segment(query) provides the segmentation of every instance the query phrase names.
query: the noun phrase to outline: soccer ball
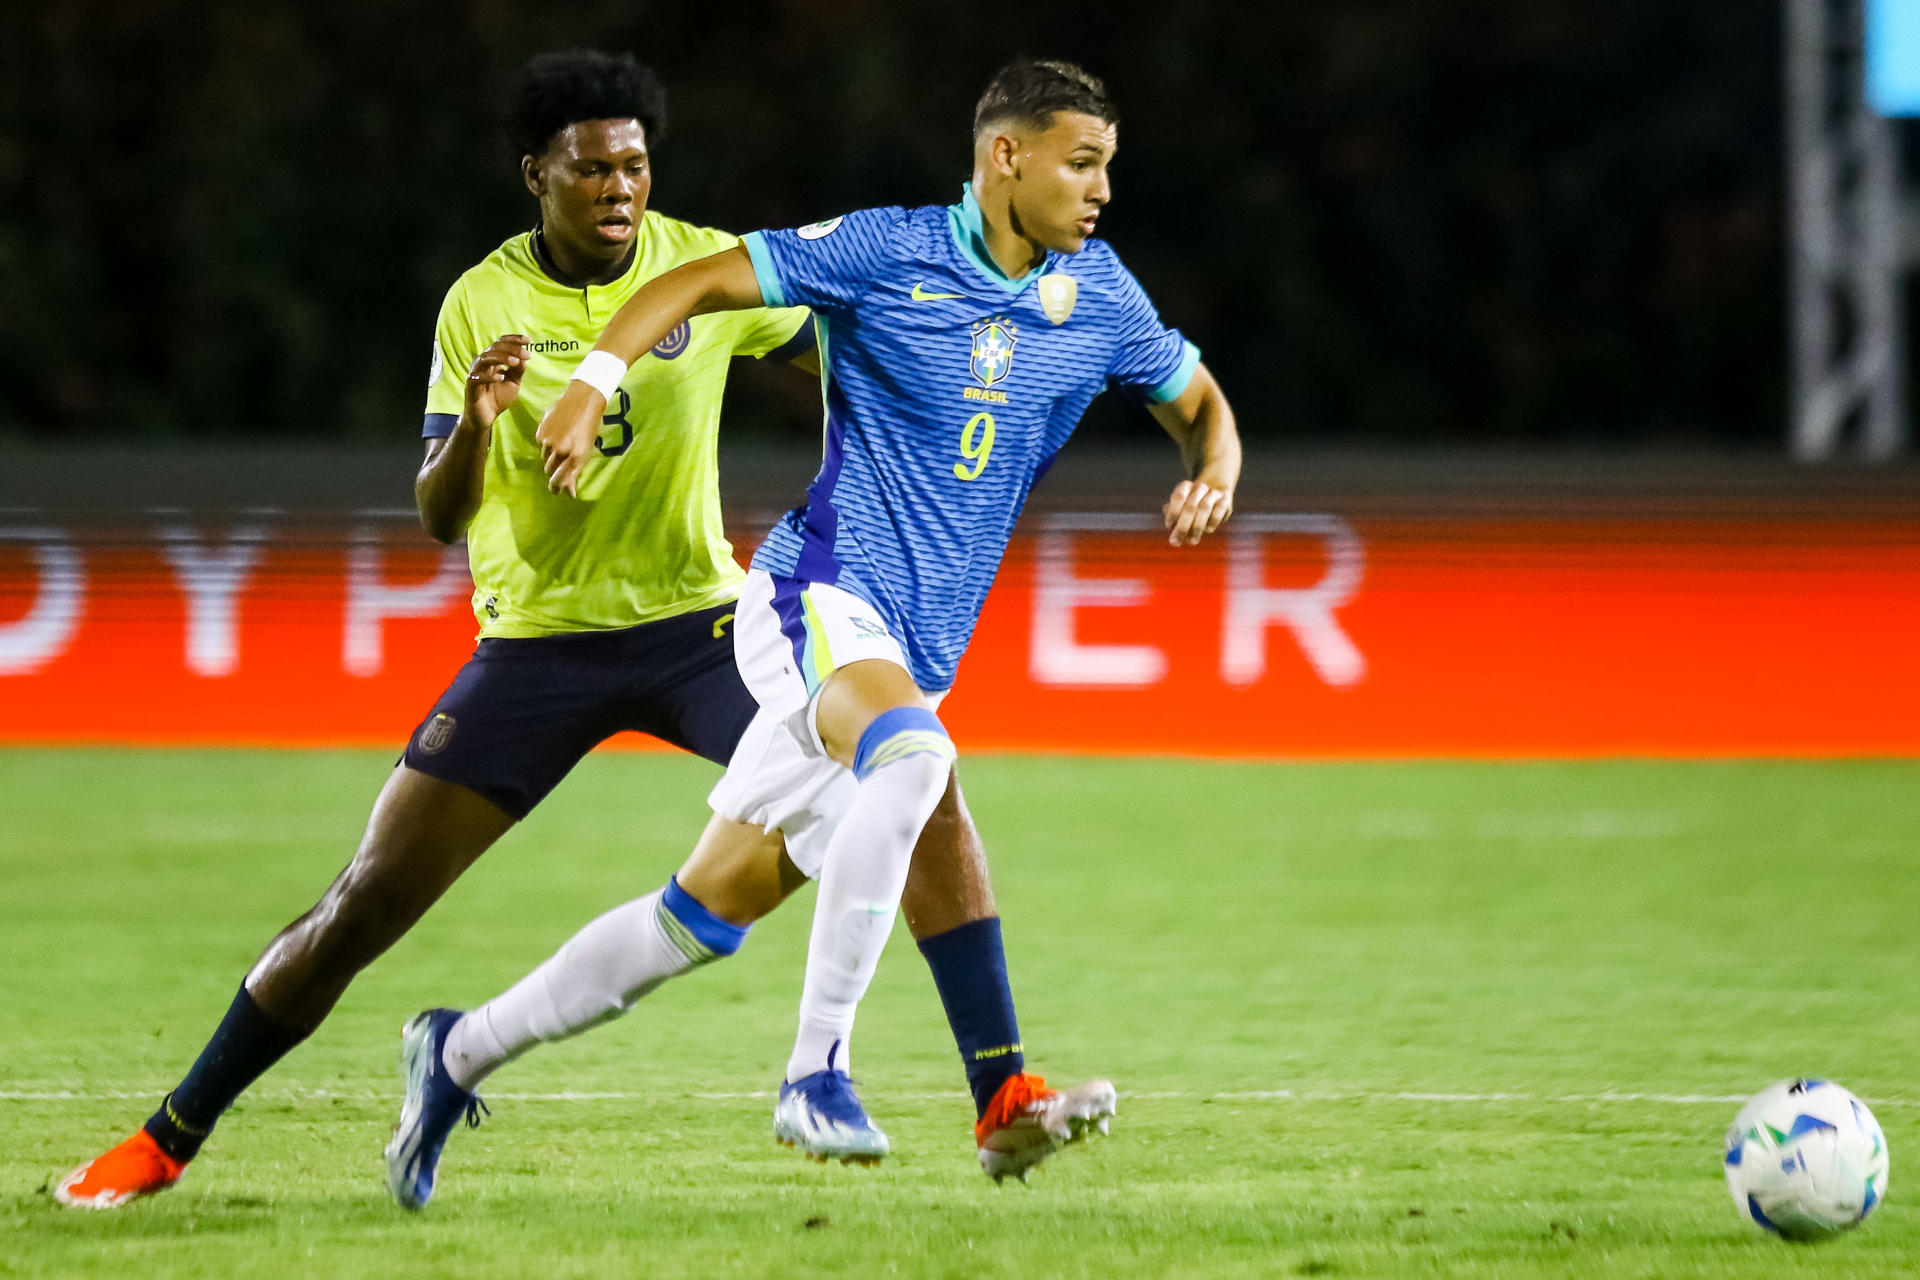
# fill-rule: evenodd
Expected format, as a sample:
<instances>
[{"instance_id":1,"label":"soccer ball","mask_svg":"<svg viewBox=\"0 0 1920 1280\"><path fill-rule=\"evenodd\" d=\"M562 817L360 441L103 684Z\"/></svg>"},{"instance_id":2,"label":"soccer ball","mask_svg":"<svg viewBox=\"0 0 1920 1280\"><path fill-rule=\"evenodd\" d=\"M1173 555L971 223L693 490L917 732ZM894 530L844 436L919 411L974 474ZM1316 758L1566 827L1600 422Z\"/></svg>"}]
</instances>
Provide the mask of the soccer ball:
<instances>
[{"instance_id":1,"label":"soccer ball","mask_svg":"<svg viewBox=\"0 0 1920 1280\"><path fill-rule=\"evenodd\" d=\"M1729 1189L1741 1214L1760 1227L1794 1241L1815 1241L1829 1238L1857 1225L1886 1195L1890 1160L1881 1128L1865 1105L1844 1087L1819 1079L1792 1079L1773 1084L1750 1099L1738 1113L1726 1136L1724 1169Z\"/></svg>"}]
</instances>

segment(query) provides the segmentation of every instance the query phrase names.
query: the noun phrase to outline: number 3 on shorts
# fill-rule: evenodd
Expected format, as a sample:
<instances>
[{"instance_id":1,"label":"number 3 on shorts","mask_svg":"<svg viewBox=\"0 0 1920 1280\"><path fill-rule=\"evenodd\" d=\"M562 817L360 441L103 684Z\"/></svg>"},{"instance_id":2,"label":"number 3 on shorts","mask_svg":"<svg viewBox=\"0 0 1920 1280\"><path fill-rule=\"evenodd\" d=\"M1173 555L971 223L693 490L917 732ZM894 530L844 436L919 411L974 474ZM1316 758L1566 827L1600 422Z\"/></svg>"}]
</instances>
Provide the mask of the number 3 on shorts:
<instances>
[{"instance_id":1,"label":"number 3 on shorts","mask_svg":"<svg viewBox=\"0 0 1920 1280\"><path fill-rule=\"evenodd\" d=\"M981 412L970 418L962 429L959 445L961 456L975 464L970 469L960 462L953 466L953 474L962 481L972 481L980 476L988 464L994 441L995 423L991 413Z\"/></svg>"}]
</instances>

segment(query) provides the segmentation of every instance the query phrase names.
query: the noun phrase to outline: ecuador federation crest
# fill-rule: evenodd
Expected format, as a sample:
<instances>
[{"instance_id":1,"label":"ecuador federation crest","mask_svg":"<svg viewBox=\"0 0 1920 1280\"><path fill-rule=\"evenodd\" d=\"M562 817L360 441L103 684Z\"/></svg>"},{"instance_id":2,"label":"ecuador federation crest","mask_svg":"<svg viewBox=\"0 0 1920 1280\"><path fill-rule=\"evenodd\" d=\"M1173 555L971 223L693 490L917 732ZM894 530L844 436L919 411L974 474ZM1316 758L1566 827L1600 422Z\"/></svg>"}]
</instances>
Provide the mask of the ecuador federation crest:
<instances>
[{"instance_id":1,"label":"ecuador federation crest","mask_svg":"<svg viewBox=\"0 0 1920 1280\"><path fill-rule=\"evenodd\" d=\"M424 754L436 754L445 748L451 741L457 726L454 717L444 712L434 715L420 733L418 739L419 750Z\"/></svg>"},{"instance_id":2,"label":"ecuador federation crest","mask_svg":"<svg viewBox=\"0 0 1920 1280\"><path fill-rule=\"evenodd\" d=\"M1018 330L1004 317L992 317L975 324L972 329L973 341L970 364L971 374L986 388L1004 380L1009 374L1015 346L1018 340Z\"/></svg>"}]
</instances>

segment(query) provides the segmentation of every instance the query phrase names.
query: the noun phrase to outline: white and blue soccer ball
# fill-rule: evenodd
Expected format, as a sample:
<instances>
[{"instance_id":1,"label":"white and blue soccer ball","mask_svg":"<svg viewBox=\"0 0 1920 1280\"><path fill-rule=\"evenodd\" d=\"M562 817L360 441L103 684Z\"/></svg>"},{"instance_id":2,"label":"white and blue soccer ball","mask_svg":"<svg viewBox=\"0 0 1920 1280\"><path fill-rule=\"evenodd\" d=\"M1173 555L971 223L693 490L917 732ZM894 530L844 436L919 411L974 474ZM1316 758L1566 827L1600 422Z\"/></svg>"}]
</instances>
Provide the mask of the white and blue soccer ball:
<instances>
[{"instance_id":1,"label":"white and blue soccer ball","mask_svg":"<svg viewBox=\"0 0 1920 1280\"><path fill-rule=\"evenodd\" d=\"M1741 1214L1760 1228L1794 1241L1821 1241L1857 1226L1886 1196L1889 1168L1888 1152L1882 1130L1866 1106L1847 1089L1825 1080L1793 1079L1774 1083L1744 1104L1726 1135L1724 1169L1729 1189Z\"/></svg>"}]
</instances>

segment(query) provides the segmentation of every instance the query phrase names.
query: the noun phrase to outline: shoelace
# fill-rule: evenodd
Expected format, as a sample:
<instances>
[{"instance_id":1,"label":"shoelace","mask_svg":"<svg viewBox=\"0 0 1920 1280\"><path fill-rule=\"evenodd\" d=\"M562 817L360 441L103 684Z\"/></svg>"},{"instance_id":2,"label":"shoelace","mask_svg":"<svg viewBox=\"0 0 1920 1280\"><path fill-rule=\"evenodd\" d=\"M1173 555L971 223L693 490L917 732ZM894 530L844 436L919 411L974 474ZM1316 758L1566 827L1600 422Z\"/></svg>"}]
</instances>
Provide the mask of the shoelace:
<instances>
[{"instance_id":1,"label":"shoelace","mask_svg":"<svg viewBox=\"0 0 1920 1280\"><path fill-rule=\"evenodd\" d=\"M470 1129L478 1129L483 1115L490 1117L490 1109L480 1096L476 1094L470 1097L465 1108L465 1124Z\"/></svg>"},{"instance_id":2,"label":"shoelace","mask_svg":"<svg viewBox=\"0 0 1920 1280\"><path fill-rule=\"evenodd\" d=\"M809 1101L816 1112L828 1119L852 1126L866 1126L870 1124L853 1089L853 1079L843 1072L830 1071L824 1073L824 1081L815 1089L809 1090Z\"/></svg>"}]
</instances>

